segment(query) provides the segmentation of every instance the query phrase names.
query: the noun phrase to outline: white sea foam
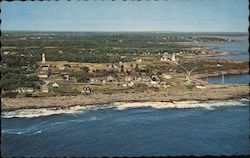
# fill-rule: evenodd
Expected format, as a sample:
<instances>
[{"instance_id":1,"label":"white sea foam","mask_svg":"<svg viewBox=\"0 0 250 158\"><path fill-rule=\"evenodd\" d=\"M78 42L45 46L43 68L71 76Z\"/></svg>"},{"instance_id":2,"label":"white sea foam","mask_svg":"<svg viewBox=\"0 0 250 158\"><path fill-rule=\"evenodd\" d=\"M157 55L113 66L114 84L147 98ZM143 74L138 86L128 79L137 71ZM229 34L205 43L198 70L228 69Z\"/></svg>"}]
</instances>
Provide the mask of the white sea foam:
<instances>
[{"instance_id":1,"label":"white sea foam","mask_svg":"<svg viewBox=\"0 0 250 158\"><path fill-rule=\"evenodd\" d=\"M201 101L203 102L197 101L187 101L169 102L137 102L133 103L119 102L114 103L114 104L118 111L119 110L123 110L129 108L134 108L147 107L151 107L156 109L175 108L204 108L208 110L212 110L216 107L231 106L245 106L248 104L241 102L243 101L226 100L228 101L205 101L207 102Z\"/></svg>"},{"instance_id":2,"label":"white sea foam","mask_svg":"<svg viewBox=\"0 0 250 158\"><path fill-rule=\"evenodd\" d=\"M47 116L59 114L70 114L82 112L85 110L93 108L89 106L76 106L72 107L63 109L59 108L49 108L31 109L24 109L11 111L7 112L3 112L2 115L3 118L10 118L17 117L22 118L20 117L30 118L43 116Z\"/></svg>"},{"instance_id":3,"label":"white sea foam","mask_svg":"<svg viewBox=\"0 0 250 158\"><path fill-rule=\"evenodd\" d=\"M41 134L42 132L42 130L35 131L27 130L19 130L21 131L15 130L3 130L2 133L12 134L21 135L32 135Z\"/></svg>"},{"instance_id":4,"label":"white sea foam","mask_svg":"<svg viewBox=\"0 0 250 158\"><path fill-rule=\"evenodd\" d=\"M59 121L50 123L46 126L50 126L52 127L56 125L61 125L66 124L71 122L75 123L74 122L78 123L86 121L87 121L89 120L79 119L73 119L73 120ZM90 119L92 119L91 117ZM47 128L49 127L45 127Z\"/></svg>"},{"instance_id":5,"label":"white sea foam","mask_svg":"<svg viewBox=\"0 0 250 158\"><path fill-rule=\"evenodd\" d=\"M3 133L9 134L24 135L34 135L39 134L45 131L45 132L52 129L50 128L58 128L58 126L64 126L64 125L72 122L73 123L79 123L87 121L91 121L100 120L103 118L97 118L96 116L92 116L88 118L81 118L69 120L64 121L48 122L44 122L44 121L39 123L33 124L31 126L19 128L13 128L7 129L0 131Z\"/></svg>"},{"instance_id":6,"label":"white sea foam","mask_svg":"<svg viewBox=\"0 0 250 158\"><path fill-rule=\"evenodd\" d=\"M18 129L14 129L2 130L2 133L15 134L19 135L24 134L30 135L31 134L36 134L37 130L36 132L33 131L33 127L28 127L30 128L25 128L21 129L23 128Z\"/></svg>"},{"instance_id":7,"label":"white sea foam","mask_svg":"<svg viewBox=\"0 0 250 158\"><path fill-rule=\"evenodd\" d=\"M40 130L35 132L33 133L35 134L39 134L43 132Z\"/></svg>"},{"instance_id":8,"label":"white sea foam","mask_svg":"<svg viewBox=\"0 0 250 158\"><path fill-rule=\"evenodd\" d=\"M118 110L122 110L130 108L136 108L151 107L156 109L175 108L204 108L208 110L212 110L216 107L231 106L245 106L249 105L249 100L245 98L238 100L213 101L184 101L162 102L131 102L133 103L125 102L116 102L111 104L99 105L80 106L76 106L68 108L61 109L56 108L52 108L30 109L25 109L6 112L2 112L2 118L11 118L15 117L22 118L30 118L43 116L47 116L59 114L75 114L91 110L98 110L108 108L114 108Z\"/></svg>"}]
</instances>

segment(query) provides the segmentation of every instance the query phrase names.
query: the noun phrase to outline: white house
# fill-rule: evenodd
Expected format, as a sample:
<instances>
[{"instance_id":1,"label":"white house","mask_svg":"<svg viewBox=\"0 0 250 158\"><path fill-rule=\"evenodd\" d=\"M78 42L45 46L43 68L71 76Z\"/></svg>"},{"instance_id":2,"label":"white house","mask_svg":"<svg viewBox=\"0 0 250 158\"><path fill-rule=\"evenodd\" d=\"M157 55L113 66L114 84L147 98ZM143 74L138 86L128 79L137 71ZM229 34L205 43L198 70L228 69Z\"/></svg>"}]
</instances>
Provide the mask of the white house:
<instances>
[{"instance_id":1,"label":"white house","mask_svg":"<svg viewBox=\"0 0 250 158\"><path fill-rule=\"evenodd\" d=\"M207 87L203 85L196 85L196 88L199 89L205 89Z\"/></svg>"},{"instance_id":2,"label":"white house","mask_svg":"<svg viewBox=\"0 0 250 158\"><path fill-rule=\"evenodd\" d=\"M23 93L29 93L34 92L34 89L32 88L25 87L21 87L17 89L16 92Z\"/></svg>"},{"instance_id":3,"label":"white house","mask_svg":"<svg viewBox=\"0 0 250 158\"><path fill-rule=\"evenodd\" d=\"M125 76L125 81L130 82L132 80L131 76Z\"/></svg>"},{"instance_id":4,"label":"white house","mask_svg":"<svg viewBox=\"0 0 250 158\"><path fill-rule=\"evenodd\" d=\"M127 87L128 86L127 83L123 83L122 85L123 87Z\"/></svg>"},{"instance_id":5,"label":"white house","mask_svg":"<svg viewBox=\"0 0 250 158\"><path fill-rule=\"evenodd\" d=\"M53 89L54 88L58 88L59 86L59 84L55 82L55 83L52 84Z\"/></svg>"},{"instance_id":6,"label":"white house","mask_svg":"<svg viewBox=\"0 0 250 158\"><path fill-rule=\"evenodd\" d=\"M37 76L40 78L48 78L48 74L38 74Z\"/></svg>"},{"instance_id":7,"label":"white house","mask_svg":"<svg viewBox=\"0 0 250 158\"><path fill-rule=\"evenodd\" d=\"M151 81L150 84L151 86L155 87L159 87L158 83L155 81Z\"/></svg>"},{"instance_id":8,"label":"white house","mask_svg":"<svg viewBox=\"0 0 250 158\"><path fill-rule=\"evenodd\" d=\"M172 77L172 75L168 74L162 74L162 77L166 79L171 79Z\"/></svg>"},{"instance_id":9,"label":"white house","mask_svg":"<svg viewBox=\"0 0 250 158\"><path fill-rule=\"evenodd\" d=\"M42 88L42 92L46 92L45 93L49 92L49 90L47 86L46 86Z\"/></svg>"},{"instance_id":10,"label":"white house","mask_svg":"<svg viewBox=\"0 0 250 158\"><path fill-rule=\"evenodd\" d=\"M119 66L122 66L123 64L120 60L119 62Z\"/></svg>"},{"instance_id":11,"label":"white house","mask_svg":"<svg viewBox=\"0 0 250 158\"><path fill-rule=\"evenodd\" d=\"M106 80L104 78L102 81L102 84L105 84L106 82Z\"/></svg>"},{"instance_id":12,"label":"white house","mask_svg":"<svg viewBox=\"0 0 250 158\"><path fill-rule=\"evenodd\" d=\"M142 59L138 58L140 59L136 59L137 64L138 63L141 63L142 61Z\"/></svg>"},{"instance_id":13,"label":"white house","mask_svg":"<svg viewBox=\"0 0 250 158\"><path fill-rule=\"evenodd\" d=\"M134 81L133 83L132 81L128 83L129 88L130 87L134 86Z\"/></svg>"},{"instance_id":14,"label":"white house","mask_svg":"<svg viewBox=\"0 0 250 158\"><path fill-rule=\"evenodd\" d=\"M4 55L6 55L10 53L9 51L4 51Z\"/></svg>"},{"instance_id":15,"label":"white house","mask_svg":"<svg viewBox=\"0 0 250 158\"><path fill-rule=\"evenodd\" d=\"M80 92L83 94L90 94L92 91L90 87L84 87L82 91Z\"/></svg>"},{"instance_id":16,"label":"white house","mask_svg":"<svg viewBox=\"0 0 250 158\"><path fill-rule=\"evenodd\" d=\"M108 82L112 82L115 81L115 78L110 75L108 77L107 75L107 80Z\"/></svg>"},{"instance_id":17,"label":"white house","mask_svg":"<svg viewBox=\"0 0 250 158\"><path fill-rule=\"evenodd\" d=\"M163 55L160 60L163 61L169 61L168 57L165 55Z\"/></svg>"}]
</instances>

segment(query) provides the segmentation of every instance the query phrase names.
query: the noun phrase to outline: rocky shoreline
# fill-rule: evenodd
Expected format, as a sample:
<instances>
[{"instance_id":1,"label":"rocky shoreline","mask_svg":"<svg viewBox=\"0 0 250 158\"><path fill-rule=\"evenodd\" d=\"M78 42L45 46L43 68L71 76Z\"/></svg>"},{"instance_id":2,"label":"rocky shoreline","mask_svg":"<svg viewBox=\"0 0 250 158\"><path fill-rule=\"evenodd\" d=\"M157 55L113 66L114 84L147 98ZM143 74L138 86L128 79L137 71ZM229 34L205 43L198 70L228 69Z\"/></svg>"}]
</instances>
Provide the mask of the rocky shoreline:
<instances>
[{"instance_id":1,"label":"rocky shoreline","mask_svg":"<svg viewBox=\"0 0 250 158\"><path fill-rule=\"evenodd\" d=\"M114 102L148 102L146 101L155 102L160 102L183 101L194 100L198 101L219 100L224 100L240 98L249 98L249 85L207 85L205 89L197 89L184 92L156 92L128 93L120 93L106 94L100 93L87 95L67 96L48 97L38 98L2 98L2 111L11 111L21 109L53 108L68 108L74 106L80 106L106 104Z\"/></svg>"}]
</instances>

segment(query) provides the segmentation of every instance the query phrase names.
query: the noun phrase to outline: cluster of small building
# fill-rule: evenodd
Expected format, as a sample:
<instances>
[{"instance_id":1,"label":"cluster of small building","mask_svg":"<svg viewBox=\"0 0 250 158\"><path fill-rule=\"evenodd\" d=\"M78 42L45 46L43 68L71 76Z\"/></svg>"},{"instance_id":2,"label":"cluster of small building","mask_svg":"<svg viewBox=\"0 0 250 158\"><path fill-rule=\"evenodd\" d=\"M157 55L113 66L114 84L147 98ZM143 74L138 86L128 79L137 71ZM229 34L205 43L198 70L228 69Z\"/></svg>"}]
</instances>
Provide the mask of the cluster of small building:
<instances>
[{"instance_id":1,"label":"cluster of small building","mask_svg":"<svg viewBox=\"0 0 250 158\"><path fill-rule=\"evenodd\" d=\"M47 63L46 62L45 54L42 54L42 61L40 66L40 70L38 74L36 75L40 78L44 78L42 79L49 78L51 74L51 65ZM59 74L57 74L61 76L63 80L68 81L70 80L70 73L66 72L62 72Z\"/></svg>"},{"instance_id":2,"label":"cluster of small building","mask_svg":"<svg viewBox=\"0 0 250 158\"><path fill-rule=\"evenodd\" d=\"M149 87L159 87L157 88L161 87L166 88L171 87L169 86L171 85L166 82L160 79L160 77L156 75L148 76L144 75L146 76L137 77L134 79L129 76L126 76L125 78L125 82L119 83L118 82L118 86L127 87L132 87L136 85L137 84L144 84ZM167 78L164 79L170 79L173 77L170 75L169 74ZM164 75L163 76L164 78Z\"/></svg>"},{"instance_id":3,"label":"cluster of small building","mask_svg":"<svg viewBox=\"0 0 250 158\"><path fill-rule=\"evenodd\" d=\"M166 88L170 87L170 83L165 82L173 77L174 73L169 72L164 74L158 75L153 75L149 76L147 73L143 72L138 74L137 71L139 68L139 64L143 62L141 58L136 58L134 63L129 64L121 62L114 64L107 64L105 68L98 69L93 66L88 66L88 74L99 74L99 76L88 77L90 84L106 84L112 82L116 85L123 87L133 87L139 84L143 84L149 87L161 87ZM54 65L47 64L45 54L42 54L42 59L40 67L38 73L37 71L37 76L45 81L46 83L45 85L41 85L41 92L49 92L51 88L55 89L60 87L60 85L57 81L50 78L51 74L52 76L51 69ZM178 62L178 58L175 57L177 53L169 54L166 52L161 56L160 61L174 62ZM67 65L63 65L65 66L58 68L60 73L55 75L61 76L62 80L67 82L71 80L70 73L62 71L60 70L64 70ZM18 91L21 92L33 92L33 90L23 88ZM115 75L110 74L104 75L103 71L113 71ZM91 90L88 88L82 90L82 93L91 93Z\"/></svg>"}]
</instances>

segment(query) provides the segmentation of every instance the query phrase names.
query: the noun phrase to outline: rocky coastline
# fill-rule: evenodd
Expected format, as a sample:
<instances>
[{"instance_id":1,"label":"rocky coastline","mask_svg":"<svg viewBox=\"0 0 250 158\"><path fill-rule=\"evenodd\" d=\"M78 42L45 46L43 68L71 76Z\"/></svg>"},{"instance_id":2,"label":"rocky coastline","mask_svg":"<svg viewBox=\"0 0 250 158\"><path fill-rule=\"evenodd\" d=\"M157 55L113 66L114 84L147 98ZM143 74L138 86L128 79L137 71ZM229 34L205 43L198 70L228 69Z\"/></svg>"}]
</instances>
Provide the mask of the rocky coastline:
<instances>
[{"instance_id":1,"label":"rocky coastline","mask_svg":"<svg viewBox=\"0 0 250 158\"><path fill-rule=\"evenodd\" d=\"M249 98L249 85L233 85L206 85L206 89L197 89L184 92L170 92L172 93L166 92L144 92L138 93L140 92L128 93L119 93L107 94L99 93L86 95L68 96L47 97L31 98L28 97L24 98L2 98L2 104L1 108L3 112L6 111L11 111L21 109L53 108L68 108L74 106L79 106L106 104L114 102L148 102L146 101L155 102L162 102L183 101L194 100L198 101L219 100L224 100L240 98Z\"/></svg>"}]
</instances>

